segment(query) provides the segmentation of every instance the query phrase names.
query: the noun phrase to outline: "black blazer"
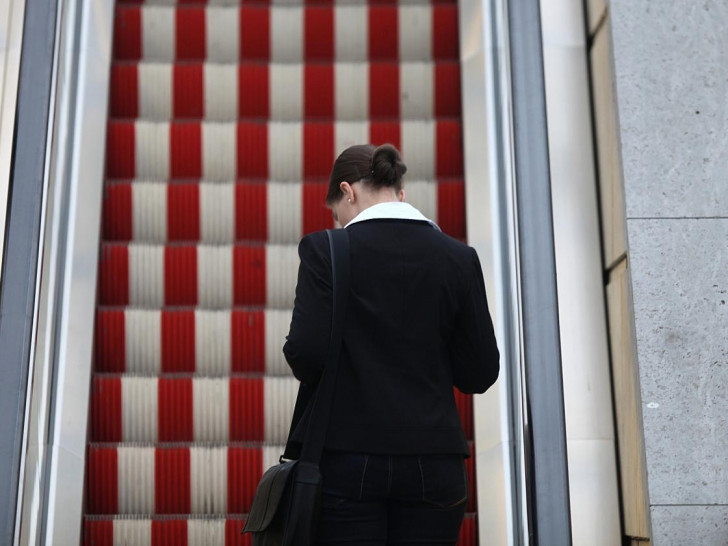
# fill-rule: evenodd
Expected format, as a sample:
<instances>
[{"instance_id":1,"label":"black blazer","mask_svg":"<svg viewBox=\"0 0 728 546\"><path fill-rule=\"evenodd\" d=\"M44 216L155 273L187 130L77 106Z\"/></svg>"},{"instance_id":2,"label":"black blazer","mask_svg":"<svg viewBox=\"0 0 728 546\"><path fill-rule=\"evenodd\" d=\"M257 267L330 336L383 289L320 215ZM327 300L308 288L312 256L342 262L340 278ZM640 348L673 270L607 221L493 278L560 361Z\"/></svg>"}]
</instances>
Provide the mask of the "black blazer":
<instances>
[{"instance_id":1,"label":"black blazer","mask_svg":"<svg viewBox=\"0 0 728 546\"><path fill-rule=\"evenodd\" d=\"M325 448L368 453L400 454L457 453L470 455L454 401L453 385L465 393L483 393L496 381L499 371L499 353L489 312L481 266L475 250L433 228L424 220L372 219L351 224L347 229L350 241L351 263L350 290L335 395ZM292 321L283 352L295 376L303 383L302 392L314 390L326 360L330 336L332 307L332 279L328 239L324 230L306 235L299 244L300 263ZM300 443L308 418L304 412L289 440Z\"/></svg>"}]
</instances>

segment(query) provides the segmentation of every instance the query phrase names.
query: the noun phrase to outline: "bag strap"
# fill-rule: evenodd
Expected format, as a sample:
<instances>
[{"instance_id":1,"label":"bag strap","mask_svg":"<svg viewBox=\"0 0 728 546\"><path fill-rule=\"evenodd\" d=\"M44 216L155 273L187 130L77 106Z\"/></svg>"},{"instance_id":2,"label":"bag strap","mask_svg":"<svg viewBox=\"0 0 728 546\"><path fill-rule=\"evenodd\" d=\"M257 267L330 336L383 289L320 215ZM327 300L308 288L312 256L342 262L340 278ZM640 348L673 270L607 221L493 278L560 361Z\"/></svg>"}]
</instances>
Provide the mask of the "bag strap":
<instances>
[{"instance_id":1,"label":"bag strap","mask_svg":"<svg viewBox=\"0 0 728 546\"><path fill-rule=\"evenodd\" d=\"M344 322L349 291L350 268L349 251L349 240L347 230L343 229L327 229L329 241L332 269L332 281L333 303L331 334L327 359L312 404L312 408L302 448L300 460L318 464L322 454L332 406L341 347Z\"/></svg>"}]
</instances>

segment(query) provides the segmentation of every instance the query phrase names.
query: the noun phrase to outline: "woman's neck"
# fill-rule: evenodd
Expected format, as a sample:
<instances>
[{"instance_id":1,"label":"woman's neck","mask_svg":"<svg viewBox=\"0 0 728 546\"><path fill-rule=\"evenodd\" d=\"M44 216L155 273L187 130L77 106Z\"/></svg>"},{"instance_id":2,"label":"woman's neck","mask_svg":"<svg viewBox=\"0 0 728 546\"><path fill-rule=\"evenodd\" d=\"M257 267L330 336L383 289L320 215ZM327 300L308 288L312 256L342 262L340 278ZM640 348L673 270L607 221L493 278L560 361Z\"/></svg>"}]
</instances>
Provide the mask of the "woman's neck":
<instances>
[{"instance_id":1,"label":"woman's neck","mask_svg":"<svg viewBox=\"0 0 728 546\"><path fill-rule=\"evenodd\" d=\"M390 189L383 189L376 192L362 192L359 197L359 207L360 211L377 204L392 202L400 202L400 199L394 191Z\"/></svg>"}]
</instances>

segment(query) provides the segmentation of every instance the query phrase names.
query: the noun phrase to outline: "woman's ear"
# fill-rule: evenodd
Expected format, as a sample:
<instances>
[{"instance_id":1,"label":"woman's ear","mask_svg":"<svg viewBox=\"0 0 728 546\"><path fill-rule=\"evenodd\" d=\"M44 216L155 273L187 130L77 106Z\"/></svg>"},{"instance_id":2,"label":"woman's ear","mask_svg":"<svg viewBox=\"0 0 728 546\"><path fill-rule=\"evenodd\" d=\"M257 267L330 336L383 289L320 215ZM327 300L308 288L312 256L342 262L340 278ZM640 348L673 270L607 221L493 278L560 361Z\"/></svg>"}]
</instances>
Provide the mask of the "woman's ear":
<instances>
[{"instance_id":1,"label":"woman's ear","mask_svg":"<svg viewBox=\"0 0 728 546\"><path fill-rule=\"evenodd\" d=\"M398 193L398 198L400 202L404 202L405 200L405 191L404 189L400 189Z\"/></svg>"},{"instance_id":2,"label":"woman's ear","mask_svg":"<svg viewBox=\"0 0 728 546\"><path fill-rule=\"evenodd\" d=\"M342 181L339 186L341 191L342 191L343 197L348 202L353 202L355 199L355 195L353 187L346 181Z\"/></svg>"}]
</instances>

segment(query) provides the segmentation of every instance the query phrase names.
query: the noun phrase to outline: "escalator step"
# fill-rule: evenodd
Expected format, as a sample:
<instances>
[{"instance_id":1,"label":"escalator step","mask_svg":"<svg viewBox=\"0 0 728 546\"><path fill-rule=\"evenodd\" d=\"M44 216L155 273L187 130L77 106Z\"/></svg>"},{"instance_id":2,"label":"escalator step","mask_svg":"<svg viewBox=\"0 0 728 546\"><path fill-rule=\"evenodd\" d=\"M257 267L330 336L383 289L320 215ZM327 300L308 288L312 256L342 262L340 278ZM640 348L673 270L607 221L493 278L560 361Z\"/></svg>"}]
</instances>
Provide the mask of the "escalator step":
<instances>
[{"instance_id":1,"label":"escalator step","mask_svg":"<svg viewBox=\"0 0 728 546\"><path fill-rule=\"evenodd\" d=\"M298 381L290 375L251 377L140 376L126 375L100 376L94 378L91 396L92 420L90 435L92 442L211 442L216 443L239 442L257 442L284 444L287 438L289 422L298 388ZM472 399L454 389L456 403L468 438L472 438Z\"/></svg>"},{"instance_id":2,"label":"escalator step","mask_svg":"<svg viewBox=\"0 0 728 546\"><path fill-rule=\"evenodd\" d=\"M185 182L179 183L136 181L122 181L107 185L104 197L104 240L112 242L137 242L152 243L185 242L223 243L264 242L283 244L297 244L301 237L311 232L334 227L331 211L323 205L328 188L327 182L265 182L244 180L236 182ZM407 201L438 223L445 232L456 238L465 238L464 183L462 177L428 181L408 180L406 186Z\"/></svg>"},{"instance_id":3,"label":"escalator step","mask_svg":"<svg viewBox=\"0 0 728 546\"><path fill-rule=\"evenodd\" d=\"M181 120L229 121L241 118L268 119L279 121L322 120L355 121L384 118L419 119L459 117L461 112L459 63L455 60L410 62L383 61L373 62L278 63L267 65L254 62L238 63L199 63L123 62L112 65L110 107L111 117L115 119L127 118L152 121Z\"/></svg>"},{"instance_id":4,"label":"escalator step","mask_svg":"<svg viewBox=\"0 0 728 546\"><path fill-rule=\"evenodd\" d=\"M190 518L168 517L138 518L103 518L87 517L84 522L85 539L84 546L121 546L125 545L148 546L248 546L252 544L250 535L239 534L246 522L245 515L237 517L217 518ZM460 533L459 546L477 546L477 520L474 514L466 514Z\"/></svg>"},{"instance_id":5,"label":"escalator step","mask_svg":"<svg viewBox=\"0 0 728 546\"><path fill-rule=\"evenodd\" d=\"M457 3L453 0L448 2L425 2L394 5L387 3L293 4L270 4L266 3L225 6L186 5L178 6L118 4L116 11L113 50L115 60L245 62L249 61L290 62L341 61L345 62L458 60L458 24Z\"/></svg>"},{"instance_id":6,"label":"escalator step","mask_svg":"<svg viewBox=\"0 0 728 546\"><path fill-rule=\"evenodd\" d=\"M107 146L107 177L126 179L138 178L158 181L181 179L230 181L249 177L283 182L313 179L328 180L336 150L360 141L389 142L396 146L407 159L408 168L407 177L416 180L430 180L463 176L461 123L457 118L402 120L390 118L383 121L301 121L205 122L191 121L179 122L127 121L111 120L108 125Z\"/></svg>"}]
</instances>

